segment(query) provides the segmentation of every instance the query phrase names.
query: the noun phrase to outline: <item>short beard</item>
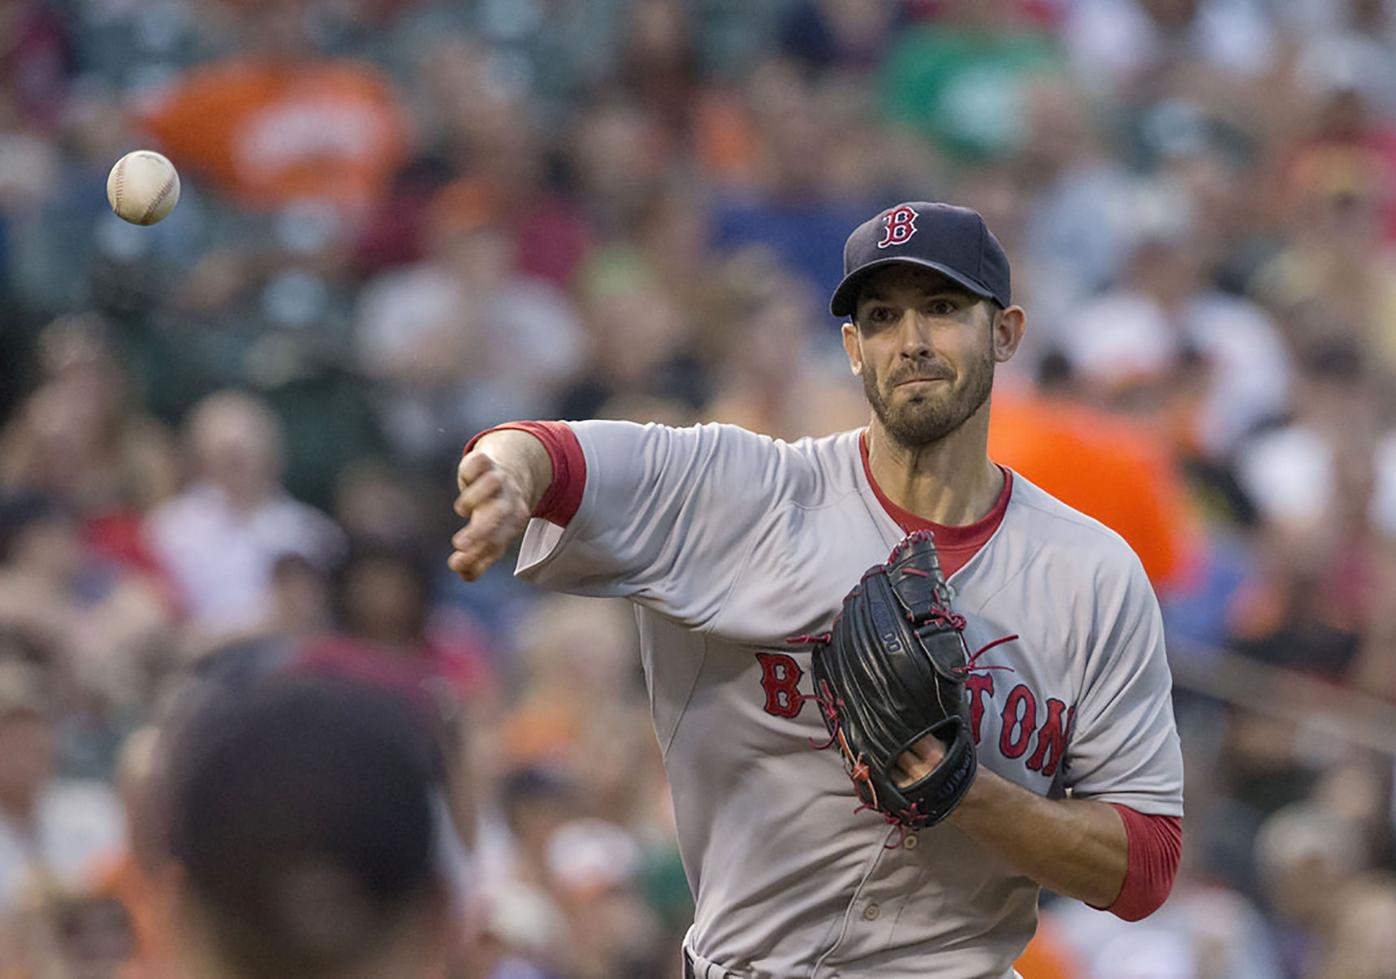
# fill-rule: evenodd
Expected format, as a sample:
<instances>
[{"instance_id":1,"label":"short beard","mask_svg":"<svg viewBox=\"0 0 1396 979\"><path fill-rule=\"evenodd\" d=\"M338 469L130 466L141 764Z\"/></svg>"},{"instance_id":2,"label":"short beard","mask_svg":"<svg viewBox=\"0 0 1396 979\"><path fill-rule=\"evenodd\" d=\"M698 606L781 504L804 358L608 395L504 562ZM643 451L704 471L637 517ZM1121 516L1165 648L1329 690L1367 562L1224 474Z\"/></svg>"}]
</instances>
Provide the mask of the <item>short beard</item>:
<instances>
[{"instance_id":1,"label":"short beard","mask_svg":"<svg viewBox=\"0 0 1396 979\"><path fill-rule=\"evenodd\" d=\"M881 389L880 380L869 371L863 370L862 377L865 394L878 420L894 441L908 448L921 448L938 443L956 431L984 405L991 393L995 367L992 353L986 351L984 358L973 364L969 372L962 377L963 385L959 390L952 388L944 398L921 398L894 409Z\"/></svg>"}]
</instances>

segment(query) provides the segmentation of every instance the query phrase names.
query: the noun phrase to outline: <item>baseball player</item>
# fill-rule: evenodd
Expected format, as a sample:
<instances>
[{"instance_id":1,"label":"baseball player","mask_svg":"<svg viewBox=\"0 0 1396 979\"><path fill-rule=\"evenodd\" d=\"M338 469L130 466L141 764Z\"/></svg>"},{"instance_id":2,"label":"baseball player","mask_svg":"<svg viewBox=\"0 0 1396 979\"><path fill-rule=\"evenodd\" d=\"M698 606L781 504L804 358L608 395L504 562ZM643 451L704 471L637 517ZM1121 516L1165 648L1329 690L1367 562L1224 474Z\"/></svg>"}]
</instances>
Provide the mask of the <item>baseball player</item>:
<instances>
[{"instance_id":1,"label":"baseball player","mask_svg":"<svg viewBox=\"0 0 1396 979\"><path fill-rule=\"evenodd\" d=\"M1182 771L1159 608L1139 561L1119 536L988 459L986 448L994 367L1015 355L1027 318L1012 302L1008 258L977 212L944 204L912 201L887 209L853 231L844 249L845 276L831 299L851 369L861 380L872 412L867 428L789 444L723 424L678 428L607 421L515 423L476 436L459 464L456 512L469 521L453 538L452 569L473 581L522 534L517 574L541 587L634 602L656 732L670 777L681 851L697 908L683 948L688 975L701 977L1005 979L1033 932L1041 886L1131 920L1153 912L1169 892L1181 850ZM965 741L947 818L868 812L866 767L811 748L829 742L836 708L886 708L813 683L830 628L861 600L860 573L885 561L902 579L947 577L954 609L935 607L933 621L952 624L971 653L945 672L962 684ZM926 735L899 753L890 773L900 786L942 769L950 740ZM938 564L904 568L908 555L933 538Z\"/></svg>"}]
</instances>

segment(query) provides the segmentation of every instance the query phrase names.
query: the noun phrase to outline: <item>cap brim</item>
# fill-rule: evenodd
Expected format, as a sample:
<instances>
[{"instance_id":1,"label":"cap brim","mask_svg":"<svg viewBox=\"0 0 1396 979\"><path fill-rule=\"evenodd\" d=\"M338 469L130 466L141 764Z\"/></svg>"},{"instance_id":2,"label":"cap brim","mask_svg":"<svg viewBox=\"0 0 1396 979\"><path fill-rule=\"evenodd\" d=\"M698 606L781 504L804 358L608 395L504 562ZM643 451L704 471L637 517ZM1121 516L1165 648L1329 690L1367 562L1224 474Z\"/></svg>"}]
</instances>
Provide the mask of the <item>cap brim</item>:
<instances>
[{"instance_id":1,"label":"cap brim","mask_svg":"<svg viewBox=\"0 0 1396 979\"><path fill-rule=\"evenodd\" d=\"M830 299L830 311L836 317L851 317L855 312L859 292L864 281L869 275L881 268L899 264L912 265L936 271L976 295L986 298L996 298L990 289L944 264L905 256L890 256L866 264L846 274Z\"/></svg>"}]
</instances>

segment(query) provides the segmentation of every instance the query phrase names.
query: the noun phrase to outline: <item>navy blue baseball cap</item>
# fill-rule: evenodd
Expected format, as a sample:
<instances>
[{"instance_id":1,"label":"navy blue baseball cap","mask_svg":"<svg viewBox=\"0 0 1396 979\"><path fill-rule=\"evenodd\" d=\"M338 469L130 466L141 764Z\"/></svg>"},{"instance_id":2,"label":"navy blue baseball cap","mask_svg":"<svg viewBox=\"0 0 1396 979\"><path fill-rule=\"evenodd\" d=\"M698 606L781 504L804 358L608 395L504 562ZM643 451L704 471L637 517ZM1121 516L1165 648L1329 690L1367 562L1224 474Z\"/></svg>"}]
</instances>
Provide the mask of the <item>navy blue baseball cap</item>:
<instances>
[{"instance_id":1,"label":"navy blue baseball cap","mask_svg":"<svg viewBox=\"0 0 1396 979\"><path fill-rule=\"evenodd\" d=\"M870 274L881 267L902 263L933 269L977 295L994 300L1004 307L1011 305L1011 281L1008 257L977 211L944 203L906 202L886 209L854 230L844 246L844 276L831 298L830 309L836 318L854 315L861 286Z\"/></svg>"}]
</instances>

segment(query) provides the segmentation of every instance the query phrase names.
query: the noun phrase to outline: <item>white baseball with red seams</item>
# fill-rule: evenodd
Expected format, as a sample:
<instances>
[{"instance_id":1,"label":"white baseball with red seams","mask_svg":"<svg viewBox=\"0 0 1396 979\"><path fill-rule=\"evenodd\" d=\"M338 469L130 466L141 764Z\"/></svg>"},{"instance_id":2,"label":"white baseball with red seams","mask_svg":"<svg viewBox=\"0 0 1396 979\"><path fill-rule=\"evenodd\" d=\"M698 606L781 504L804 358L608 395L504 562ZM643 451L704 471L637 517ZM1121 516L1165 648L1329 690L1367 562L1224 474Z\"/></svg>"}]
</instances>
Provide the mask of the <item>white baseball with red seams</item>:
<instances>
[{"instance_id":1,"label":"white baseball with red seams","mask_svg":"<svg viewBox=\"0 0 1396 979\"><path fill-rule=\"evenodd\" d=\"M137 150L123 156L110 171L107 182L107 196L113 211L124 220L137 225L154 225L168 216L178 202L180 194L180 178L171 161L162 154L149 150Z\"/></svg>"},{"instance_id":2,"label":"white baseball with red seams","mask_svg":"<svg viewBox=\"0 0 1396 979\"><path fill-rule=\"evenodd\" d=\"M787 645L784 637L825 630L863 570L883 561L904 532L882 505L862 463L858 431L788 444L727 425L683 429L589 420L571 424L585 457L585 487L580 507L565 528L535 518L526 531L517 574L545 588L634 601L654 724L670 777L682 855L698 908L686 943L703 974L764 979L914 979L1004 979L1035 929L1039 887L948 822L898 839L877 813L855 813L854 789L837 757L810 748L828 738L810 689L810 652ZM950 579L971 649L1016 632L977 661L967 684L980 765L1036 793L1121 803L1143 813L1181 817L1183 778L1158 604L1137 558L1118 535L1013 474L998 530Z\"/></svg>"}]
</instances>

